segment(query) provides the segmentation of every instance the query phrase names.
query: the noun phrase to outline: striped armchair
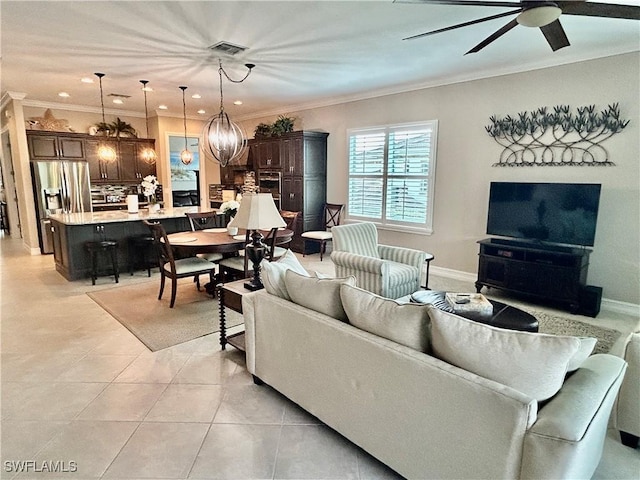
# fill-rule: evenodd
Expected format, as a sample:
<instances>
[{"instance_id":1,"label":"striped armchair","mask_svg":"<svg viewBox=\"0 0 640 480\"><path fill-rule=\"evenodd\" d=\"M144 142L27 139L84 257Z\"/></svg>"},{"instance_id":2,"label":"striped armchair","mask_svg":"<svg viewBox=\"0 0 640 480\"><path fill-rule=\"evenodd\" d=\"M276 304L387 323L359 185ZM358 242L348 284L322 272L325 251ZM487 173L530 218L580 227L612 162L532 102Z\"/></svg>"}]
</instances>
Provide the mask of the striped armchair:
<instances>
[{"instance_id":1,"label":"striped armchair","mask_svg":"<svg viewBox=\"0 0 640 480\"><path fill-rule=\"evenodd\" d=\"M428 253L411 249L378 244L378 236L375 224L367 222L332 227L333 247L331 258L334 263L337 277L343 277L349 275L355 276L359 287L384 297L396 299L419 290L421 271Z\"/></svg>"}]
</instances>

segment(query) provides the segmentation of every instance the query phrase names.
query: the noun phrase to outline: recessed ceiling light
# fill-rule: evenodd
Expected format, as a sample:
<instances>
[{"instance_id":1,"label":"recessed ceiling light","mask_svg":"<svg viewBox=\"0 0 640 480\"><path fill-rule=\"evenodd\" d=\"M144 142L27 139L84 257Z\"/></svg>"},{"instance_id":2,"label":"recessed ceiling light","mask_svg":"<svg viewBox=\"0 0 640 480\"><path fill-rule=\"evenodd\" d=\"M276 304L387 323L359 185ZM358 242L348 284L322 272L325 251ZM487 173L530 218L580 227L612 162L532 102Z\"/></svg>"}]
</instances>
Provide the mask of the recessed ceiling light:
<instances>
[{"instance_id":1,"label":"recessed ceiling light","mask_svg":"<svg viewBox=\"0 0 640 480\"><path fill-rule=\"evenodd\" d=\"M235 105L241 105L244 103L240 100L237 100L232 103Z\"/></svg>"},{"instance_id":2,"label":"recessed ceiling light","mask_svg":"<svg viewBox=\"0 0 640 480\"><path fill-rule=\"evenodd\" d=\"M162 110L166 110L169 108L165 105L159 105L158 108Z\"/></svg>"},{"instance_id":3,"label":"recessed ceiling light","mask_svg":"<svg viewBox=\"0 0 640 480\"><path fill-rule=\"evenodd\" d=\"M192 97L194 99L200 99L202 98L201 95L196 93L197 94L193 94Z\"/></svg>"},{"instance_id":4,"label":"recessed ceiling light","mask_svg":"<svg viewBox=\"0 0 640 480\"><path fill-rule=\"evenodd\" d=\"M148 86L146 86L142 88L142 90L148 92L152 92L153 90L153 88Z\"/></svg>"},{"instance_id":5,"label":"recessed ceiling light","mask_svg":"<svg viewBox=\"0 0 640 480\"><path fill-rule=\"evenodd\" d=\"M91 84L95 82L94 81L92 78L88 77L83 77L81 80L82 84L83 83Z\"/></svg>"},{"instance_id":6,"label":"recessed ceiling light","mask_svg":"<svg viewBox=\"0 0 640 480\"><path fill-rule=\"evenodd\" d=\"M123 100L118 98L114 99L113 98L113 103L116 104L123 104Z\"/></svg>"},{"instance_id":7,"label":"recessed ceiling light","mask_svg":"<svg viewBox=\"0 0 640 480\"><path fill-rule=\"evenodd\" d=\"M58 96L65 98L67 98L71 96L66 92L61 92L57 94L59 95Z\"/></svg>"},{"instance_id":8,"label":"recessed ceiling light","mask_svg":"<svg viewBox=\"0 0 640 480\"><path fill-rule=\"evenodd\" d=\"M201 109L196 112L199 114L204 114L207 112L203 109Z\"/></svg>"}]
</instances>

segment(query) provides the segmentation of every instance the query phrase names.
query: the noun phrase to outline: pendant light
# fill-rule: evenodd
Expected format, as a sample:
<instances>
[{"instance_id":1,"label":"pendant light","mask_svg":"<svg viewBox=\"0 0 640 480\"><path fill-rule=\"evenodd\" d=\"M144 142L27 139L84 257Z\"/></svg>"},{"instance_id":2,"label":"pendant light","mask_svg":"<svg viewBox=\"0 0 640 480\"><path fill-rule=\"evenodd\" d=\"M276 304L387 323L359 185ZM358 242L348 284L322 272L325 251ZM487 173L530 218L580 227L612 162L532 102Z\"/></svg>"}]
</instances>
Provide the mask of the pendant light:
<instances>
[{"instance_id":1,"label":"pendant light","mask_svg":"<svg viewBox=\"0 0 640 480\"><path fill-rule=\"evenodd\" d=\"M184 143L185 147L183 151L180 153L180 157L181 161L184 165L189 165L193 159L193 155L191 151L189 151L187 143L187 137L186 114L185 91L188 87L186 86L178 86L182 90L183 108L184 135Z\"/></svg>"},{"instance_id":2,"label":"pendant light","mask_svg":"<svg viewBox=\"0 0 640 480\"><path fill-rule=\"evenodd\" d=\"M224 111L222 81L223 73L227 79L234 83L241 83L248 77L255 65L253 64L244 64L248 69L247 74L240 80L232 80L222 66L222 61L219 59L219 69L218 69L220 89L220 110L218 114L210 119L205 126L203 131L204 141L204 149L205 153L213 157L221 166L225 167L236 158L240 157L247 146L247 139L246 135L240 126L230 120L228 114Z\"/></svg>"},{"instance_id":3,"label":"pendant light","mask_svg":"<svg viewBox=\"0 0 640 480\"><path fill-rule=\"evenodd\" d=\"M143 161L149 164L154 164L157 159L157 155L154 149L150 147L145 147L140 151L140 156ZM146 125L146 138L149 138L149 122L148 118L147 97L147 86L148 80L140 80L140 82L143 86L144 98L145 113Z\"/></svg>"},{"instance_id":4,"label":"pendant light","mask_svg":"<svg viewBox=\"0 0 640 480\"><path fill-rule=\"evenodd\" d=\"M117 157L116 151L114 147L105 141L99 141L97 148L97 155L100 160L110 163L116 161ZM99 80L101 103L102 117L102 124L106 125L104 109L102 78L106 75L103 73L95 73Z\"/></svg>"}]
</instances>

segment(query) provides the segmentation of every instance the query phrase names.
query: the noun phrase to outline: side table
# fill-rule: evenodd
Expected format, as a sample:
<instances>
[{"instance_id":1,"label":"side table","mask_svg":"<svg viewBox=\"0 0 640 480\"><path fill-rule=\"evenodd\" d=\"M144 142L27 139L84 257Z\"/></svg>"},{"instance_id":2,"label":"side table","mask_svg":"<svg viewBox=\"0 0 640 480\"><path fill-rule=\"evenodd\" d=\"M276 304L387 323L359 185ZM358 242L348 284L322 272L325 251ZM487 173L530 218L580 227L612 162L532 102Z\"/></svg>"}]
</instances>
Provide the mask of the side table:
<instances>
[{"instance_id":1,"label":"side table","mask_svg":"<svg viewBox=\"0 0 640 480\"><path fill-rule=\"evenodd\" d=\"M242 314L242 297L244 294L251 293L251 290L245 288L246 279L235 281L218 285L220 333L220 343L222 350L225 350L227 343L244 352L246 351L245 344L245 333L244 331L228 336L226 334L226 318L225 307Z\"/></svg>"}]
</instances>

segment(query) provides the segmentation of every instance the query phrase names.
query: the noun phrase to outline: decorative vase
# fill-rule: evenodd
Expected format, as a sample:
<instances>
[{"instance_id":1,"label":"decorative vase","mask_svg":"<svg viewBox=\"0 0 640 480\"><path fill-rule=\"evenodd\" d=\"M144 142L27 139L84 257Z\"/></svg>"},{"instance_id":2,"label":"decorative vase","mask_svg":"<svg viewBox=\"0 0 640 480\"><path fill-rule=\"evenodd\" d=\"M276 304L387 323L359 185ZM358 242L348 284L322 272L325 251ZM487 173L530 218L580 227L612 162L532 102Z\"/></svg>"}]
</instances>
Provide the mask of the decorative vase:
<instances>
[{"instance_id":1,"label":"decorative vase","mask_svg":"<svg viewBox=\"0 0 640 480\"><path fill-rule=\"evenodd\" d=\"M234 217L231 217L230 221L227 225L227 231L229 235L234 236L238 234L238 227L234 226L230 226L230 223L233 221Z\"/></svg>"}]
</instances>

